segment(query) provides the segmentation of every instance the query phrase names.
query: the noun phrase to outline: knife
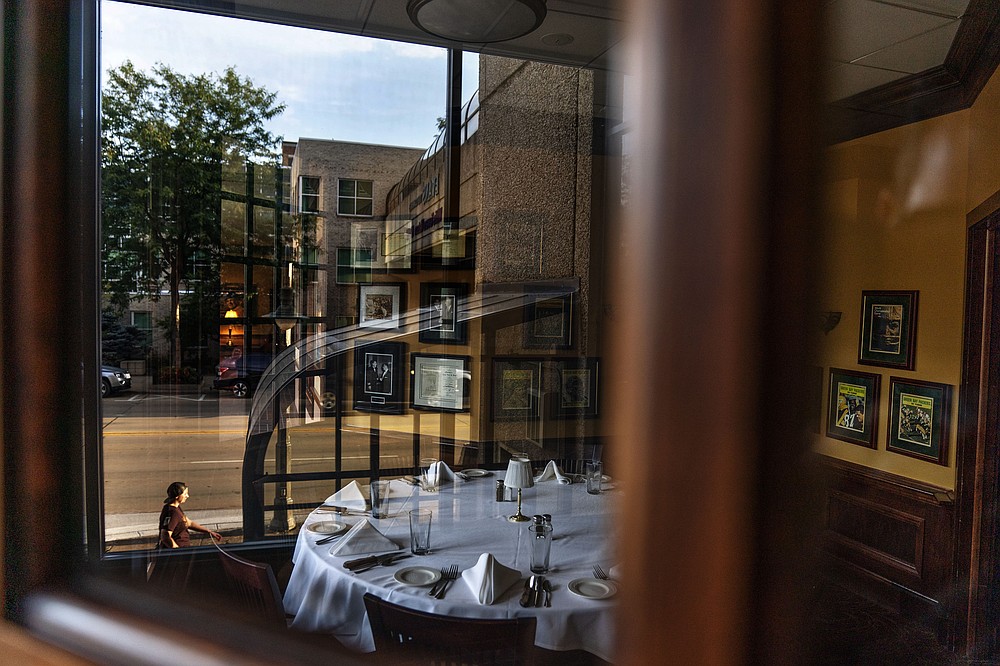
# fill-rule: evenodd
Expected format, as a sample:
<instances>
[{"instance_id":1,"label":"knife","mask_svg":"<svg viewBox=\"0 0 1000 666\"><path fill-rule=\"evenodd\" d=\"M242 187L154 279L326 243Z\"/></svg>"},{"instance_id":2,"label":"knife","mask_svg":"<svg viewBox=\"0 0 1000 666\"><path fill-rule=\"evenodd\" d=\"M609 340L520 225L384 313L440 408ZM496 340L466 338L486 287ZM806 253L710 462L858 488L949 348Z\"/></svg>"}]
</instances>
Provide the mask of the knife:
<instances>
[{"instance_id":1,"label":"knife","mask_svg":"<svg viewBox=\"0 0 1000 666\"><path fill-rule=\"evenodd\" d=\"M366 557L345 561L342 565L347 569L353 569L359 567L365 566L374 562L377 562L377 556L366 556Z\"/></svg>"},{"instance_id":2,"label":"knife","mask_svg":"<svg viewBox=\"0 0 1000 666\"><path fill-rule=\"evenodd\" d=\"M403 554L402 550L390 553L374 556L369 556L353 560L345 561L343 564L344 567L351 570L361 567L367 566L371 564L380 564L383 560L392 559L399 555Z\"/></svg>"},{"instance_id":3,"label":"knife","mask_svg":"<svg viewBox=\"0 0 1000 666\"><path fill-rule=\"evenodd\" d=\"M368 512L363 510L352 509L325 504L318 507L319 510L332 512L341 515L356 515L363 516L368 515Z\"/></svg>"},{"instance_id":4,"label":"knife","mask_svg":"<svg viewBox=\"0 0 1000 666\"><path fill-rule=\"evenodd\" d=\"M352 569L352 573L362 573L378 566L388 566L395 563L400 560L411 556L408 554L401 554L397 553L389 557L380 558L376 561L370 564L360 567Z\"/></svg>"},{"instance_id":5,"label":"knife","mask_svg":"<svg viewBox=\"0 0 1000 666\"><path fill-rule=\"evenodd\" d=\"M543 591L546 580L543 576L539 576L536 581L532 600L532 604L535 608L541 606L544 598L544 593Z\"/></svg>"},{"instance_id":6,"label":"knife","mask_svg":"<svg viewBox=\"0 0 1000 666\"><path fill-rule=\"evenodd\" d=\"M343 534L335 534L329 536L323 537L316 541L316 545L324 545L331 542L336 540L343 536Z\"/></svg>"},{"instance_id":7,"label":"knife","mask_svg":"<svg viewBox=\"0 0 1000 666\"><path fill-rule=\"evenodd\" d=\"M525 585L519 602L522 607L528 607L531 601L533 589L532 588L532 584L537 578L533 575L525 581Z\"/></svg>"}]
</instances>

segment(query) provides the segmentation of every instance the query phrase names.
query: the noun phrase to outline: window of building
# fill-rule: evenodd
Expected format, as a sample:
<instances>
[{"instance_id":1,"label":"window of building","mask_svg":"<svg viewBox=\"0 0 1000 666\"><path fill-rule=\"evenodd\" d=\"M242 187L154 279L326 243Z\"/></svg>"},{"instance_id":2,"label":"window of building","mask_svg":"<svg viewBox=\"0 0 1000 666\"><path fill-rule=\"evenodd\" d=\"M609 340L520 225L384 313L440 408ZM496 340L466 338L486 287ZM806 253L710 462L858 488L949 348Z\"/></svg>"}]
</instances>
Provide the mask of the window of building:
<instances>
[{"instance_id":1,"label":"window of building","mask_svg":"<svg viewBox=\"0 0 1000 666\"><path fill-rule=\"evenodd\" d=\"M153 341L153 316L151 311L131 311L130 315L131 319L131 325L139 330L143 334L146 346L151 346Z\"/></svg>"},{"instance_id":2,"label":"window of building","mask_svg":"<svg viewBox=\"0 0 1000 666\"><path fill-rule=\"evenodd\" d=\"M320 177L300 176L299 181L299 211L302 213L318 213L320 210Z\"/></svg>"},{"instance_id":3,"label":"window of building","mask_svg":"<svg viewBox=\"0 0 1000 666\"><path fill-rule=\"evenodd\" d=\"M373 180L339 179L338 184L338 215L349 216L373 216Z\"/></svg>"}]
</instances>

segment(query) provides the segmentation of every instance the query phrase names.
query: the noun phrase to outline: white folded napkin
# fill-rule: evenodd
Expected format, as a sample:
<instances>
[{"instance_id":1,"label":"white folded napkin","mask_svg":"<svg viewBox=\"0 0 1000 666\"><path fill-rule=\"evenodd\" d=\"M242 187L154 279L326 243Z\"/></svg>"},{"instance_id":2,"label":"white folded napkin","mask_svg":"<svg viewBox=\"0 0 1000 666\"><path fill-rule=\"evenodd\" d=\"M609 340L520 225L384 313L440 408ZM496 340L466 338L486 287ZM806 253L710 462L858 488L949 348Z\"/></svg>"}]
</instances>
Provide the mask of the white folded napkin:
<instances>
[{"instance_id":1,"label":"white folded napkin","mask_svg":"<svg viewBox=\"0 0 1000 666\"><path fill-rule=\"evenodd\" d=\"M425 486L436 487L446 482L455 482L456 474L447 464L442 461L435 461L428 469L424 482Z\"/></svg>"},{"instance_id":2,"label":"white folded napkin","mask_svg":"<svg viewBox=\"0 0 1000 666\"><path fill-rule=\"evenodd\" d=\"M355 479L346 486L327 498L324 502L325 505L351 509L366 510L368 497L368 486L361 487Z\"/></svg>"},{"instance_id":3,"label":"white folded napkin","mask_svg":"<svg viewBox=\"0 0 1000 666\"><path fill-rule=\"evenodd\" d=\"M402 480L398 479L392 479L389 483L390 492L389 497L392 498L408 497L413 493L415 489L413 485Z\"/></svg>"},{"instance_id":4,"label":"white folded napkin","mask_svg":"<svg viewBox=\"0 0 1000 666\"><path fill-rule=\"evenodd\" d=\"M398 544L384 535L366 518L353 526L329 551L331 555L343 556L361 554L387 552L400 549Z\"/></svg>"},{"instance_id":5,"label":"white folded napkin","mask_svg":"<svg viewBox=\"0 0 1000 666\"><path fill-rule=\"evenodd\" d=\"M573 480L563 474L556 464L554 460L550 460L542 472L534 478L534 482L536 483L554 478L561 484L567 485L573 483Z\"/></svg>"},{"instance_id":6,"label":"white folded napkin","mask_svg":"<svg viewBox=\"0 0 1000 666\"><path fill-rule=\"evenodd\" d=\"M498 599L511 587L521 580L520 572L499 563L491 553L483 553L475 566L462 572L461 576L480 604L488 605L493 603Z\"/></svg>"}]
</instances>

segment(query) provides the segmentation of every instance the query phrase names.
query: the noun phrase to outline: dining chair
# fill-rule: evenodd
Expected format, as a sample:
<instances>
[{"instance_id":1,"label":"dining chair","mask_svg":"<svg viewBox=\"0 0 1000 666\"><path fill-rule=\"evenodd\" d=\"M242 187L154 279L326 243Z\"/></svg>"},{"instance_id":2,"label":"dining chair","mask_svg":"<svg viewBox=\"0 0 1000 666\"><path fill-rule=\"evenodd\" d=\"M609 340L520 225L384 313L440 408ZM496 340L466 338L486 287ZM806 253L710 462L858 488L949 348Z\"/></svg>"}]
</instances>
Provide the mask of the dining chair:
<instances>
[{"instance_id":1,"label":"dining chair","mask_svg":"<svg viewBox=\"0 0 1000 666\"><path fill-rule=\"evenodd\" d=\"M473 619L439 615L405 608L366 593L364 599L375 645L377 661L395 664L425 664L454 665L463 664L517 666L535 663L534 644L536 620L533 616L508 619Z\"/></svg>"},{"instance_id":2,"label":"dining chair","mask_svg":"<svg viewBox=\"0 0 1000 666\"><path fill-rule=\"evenodd\" d=\"M269 624L284 627L288 626L284 610L281 593L271 566L265 563L259 563L246 560L226 551L218 544L213 542L218 551L220 562L231 591L243 610Z\"/></svg>"}]
</instances>

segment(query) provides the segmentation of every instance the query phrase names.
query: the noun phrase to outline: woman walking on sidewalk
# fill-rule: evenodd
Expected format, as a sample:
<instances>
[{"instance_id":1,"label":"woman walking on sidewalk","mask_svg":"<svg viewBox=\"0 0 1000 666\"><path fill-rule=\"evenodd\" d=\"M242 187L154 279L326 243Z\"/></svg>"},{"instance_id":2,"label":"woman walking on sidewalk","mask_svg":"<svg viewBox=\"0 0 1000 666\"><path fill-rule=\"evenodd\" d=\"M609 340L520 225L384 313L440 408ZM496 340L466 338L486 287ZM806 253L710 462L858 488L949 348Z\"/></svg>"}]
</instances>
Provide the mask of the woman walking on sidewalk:
<instances>
[{"instance_id":1,"label":"woman walking on sidewalk","mask_svg":"<svg viewBox=\"0 0 1000 666\"><path fill-rule=\"evenodd\" d=\"M167 497L164 501L164 506L159 517L159 539L158 548L174 548L190 546L190 535L189 530L205 533L217 540L222 540L220 534L205 527L187 517L180 505L189 498L189 491L187 485L183 482L174 482L167 488Z\"/></svg>"}]
</instances>

